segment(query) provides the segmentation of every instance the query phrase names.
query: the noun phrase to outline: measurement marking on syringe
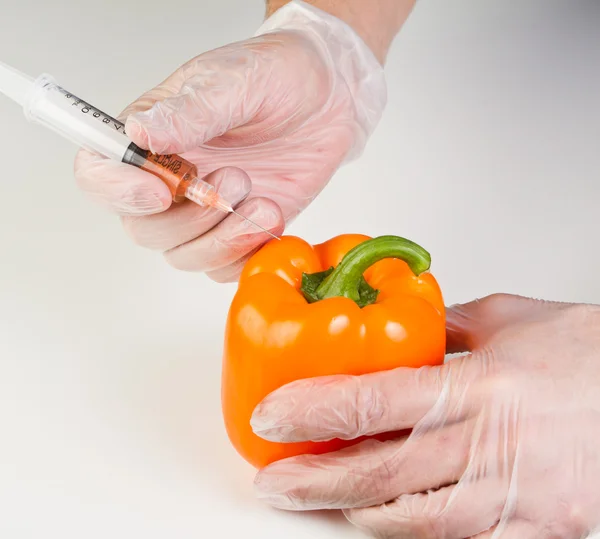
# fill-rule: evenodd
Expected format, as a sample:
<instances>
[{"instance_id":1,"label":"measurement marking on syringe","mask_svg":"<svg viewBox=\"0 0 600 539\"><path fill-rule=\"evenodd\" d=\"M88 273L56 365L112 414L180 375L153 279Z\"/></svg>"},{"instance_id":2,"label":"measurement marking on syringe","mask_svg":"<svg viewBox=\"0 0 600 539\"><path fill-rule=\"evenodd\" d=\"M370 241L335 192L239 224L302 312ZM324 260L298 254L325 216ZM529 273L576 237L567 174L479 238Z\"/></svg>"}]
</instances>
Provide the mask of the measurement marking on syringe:
<instances>
[{"instance_id":1,"label":"measurement marking on syringe","mask_svg":"<svg viewBox=\"0 0 600 539\"><path fill-rule=\"evenodd\" d=\"M71 105L75 107L83 114L88 114L93 111L92 116L100 121L104 124L110 124L116 131L121 133L126 136L125 125L107 114L65 90L59 86L55 87L67 100L71 101ZM81 108L80 105L84 105Z\"/></svg>"}]
</instances>

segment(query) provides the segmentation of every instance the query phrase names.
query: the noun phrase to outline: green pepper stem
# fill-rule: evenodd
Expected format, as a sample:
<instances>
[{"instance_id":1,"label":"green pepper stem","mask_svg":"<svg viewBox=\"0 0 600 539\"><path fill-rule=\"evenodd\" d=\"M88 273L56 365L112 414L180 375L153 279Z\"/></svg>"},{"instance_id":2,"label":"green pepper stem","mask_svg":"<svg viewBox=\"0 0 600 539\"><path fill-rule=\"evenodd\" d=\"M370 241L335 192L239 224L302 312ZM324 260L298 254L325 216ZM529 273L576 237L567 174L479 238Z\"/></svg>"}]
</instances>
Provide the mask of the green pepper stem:
<instances>
[{"instance_id":1,"label":"green pepper stem","mask_svg":"<svg viewBox=\"0 0 600 539\"><path fill-rule=\"evenodd\" d=\"M336 268L325 278L315 291L316 297L320 300L333 297L346 297L361 305L360 291L361 283L364 282L363 275L368 268L380 261L387 258L394 258L404 260L413 272L417 276L429 270L431 261L429 253L419 245L407 239L396 236L383 236L364 241L347 253Z\"/></svg>"}]
</instances>

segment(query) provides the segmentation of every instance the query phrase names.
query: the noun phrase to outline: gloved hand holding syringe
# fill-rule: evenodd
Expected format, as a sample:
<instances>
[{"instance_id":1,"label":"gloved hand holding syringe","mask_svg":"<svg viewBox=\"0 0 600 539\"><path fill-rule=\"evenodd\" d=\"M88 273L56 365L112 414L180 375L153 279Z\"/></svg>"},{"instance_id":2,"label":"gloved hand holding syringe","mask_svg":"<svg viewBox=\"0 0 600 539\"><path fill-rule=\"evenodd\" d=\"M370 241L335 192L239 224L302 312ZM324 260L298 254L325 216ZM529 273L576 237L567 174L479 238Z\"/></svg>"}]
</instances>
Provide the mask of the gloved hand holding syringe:
<instances>
[{"instance_id":1,"label":"gloved hand holding syringe","mask_svg":"<svg viewBox=\"0 0 600 539\"><path fill-rule=\"evenodd\" d=\"M279 239L275 235L236 211L211 185L199 177L196 165L177 155L158 155L139 147L128 138L125 129L125 125L60 86L48 75L42 75L35 80L0 61L0 92L21 105L28 120L45 126L67 138L79 146L108 158L132 165L151 173L161 179L168 187L175 203L188 199L201 206L207 206L228 213L234 213L274 238Z\"/></svg>"}]
</instances>

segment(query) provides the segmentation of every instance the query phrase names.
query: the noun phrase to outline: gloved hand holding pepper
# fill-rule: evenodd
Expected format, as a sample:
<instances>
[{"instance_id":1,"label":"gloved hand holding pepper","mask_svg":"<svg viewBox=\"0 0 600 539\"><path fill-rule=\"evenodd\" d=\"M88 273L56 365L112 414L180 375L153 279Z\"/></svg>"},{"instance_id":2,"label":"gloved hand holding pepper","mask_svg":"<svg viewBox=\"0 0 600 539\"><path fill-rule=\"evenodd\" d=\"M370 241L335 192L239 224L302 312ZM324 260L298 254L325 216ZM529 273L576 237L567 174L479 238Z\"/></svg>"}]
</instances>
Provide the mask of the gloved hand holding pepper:
<instances>
[{"instance_id":1,"label":"gloved hand holding pepper","mask_svg":"<svg viewBox=\"0 0 600 539\"><path fill-rule=\"evenodd\" d=\"M130 138L137 144L156 153L182 153L244 215L277 234L320 193L341 163L358 156L379 120L387 100L382 64L391 41L415 0L375 0L369 5L352 0L341 2L311 2L331 9L339 4L339 17L296 0L276 11L286 0L269 2L269 17L253 39L229 45L198 56L181 67L158 86L141 97L121 114ZM167 260L178 269L204 272L217 281L235 281L249 255L270 238L234 215L229 216L185 202L173 206L168 188L151 174L80 151L76 161L76 177L82 189L121 215L126 230L139 245L165 252Z\"/></svg>"},{"instance_id":2,"label":"gloved hand holding pepper","mask_svg":"<svg viewBox=\"0 0 600 539\"><path fill-rule=\"evenodd\" d=\"M597 537L600 526L600 306L558 304L500 295L447 310L448 352L470 352L449 360L445 365L416 369L404 368L360 376L326 377L293 382L269 395L255 411L251 422L257 435L274 442L324 441L334 438L348 440L384 432L413 428L411 435L385 442L369 440L342 451L316 456L296 456L273 463L259 472L255 481L260 498L278 508L297 510L342 508L349 521L374 536L387 538L574 539Z\"/></svg>"}]
</instances>

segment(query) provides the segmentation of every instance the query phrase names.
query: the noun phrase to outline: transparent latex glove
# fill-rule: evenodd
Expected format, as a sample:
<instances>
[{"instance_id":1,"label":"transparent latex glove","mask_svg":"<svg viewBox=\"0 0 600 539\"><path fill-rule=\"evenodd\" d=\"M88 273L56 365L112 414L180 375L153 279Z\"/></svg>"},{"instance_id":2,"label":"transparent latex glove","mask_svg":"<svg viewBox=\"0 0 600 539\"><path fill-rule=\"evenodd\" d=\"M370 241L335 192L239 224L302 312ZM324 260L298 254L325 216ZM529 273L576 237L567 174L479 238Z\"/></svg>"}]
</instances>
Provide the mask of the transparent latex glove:
<instances>
[{"instance_id":1,"label":"transparent latex glove","mask_svg":"<svg viewBox=\"0 0 600 539\"><path fill-rule=\"evenodd\" d=\"M361 39L344 22L303 2L293 1L267 19L254 38L219 48L192 59L122 112L128 135L138 145L159 154L179 153L197 165L201 176L206 176L241 213L278 235L322 190L343 161L357 157L378 122L386 102L386 89L382 66ZM246 259L270 237L238 217L200 208L189 202L172 206L168 189L154 176L129 166L107 161L81 150L75 162L76 177L81 188L123 216L124 228L138 245L164 252L170 265L183 270L205 272L216 281L235 281Z\"/></svg>"},{"instance_id":2,"label":"transparent latex glove","mask_svg":"<svg viewBox=\"0 0 600 539\"><path fill-rule=\"evenodd\" d=\"M256 410L251 422L256 433L271 441L327 440L333 437L352 439L364 435L413 429L409 435L385 442L367 440L342 451L320 456L300 456L274 463L259 472L255 482L260 499L281 509L298 510L341 508L350 521L372 536L386 538L500 538L505 539L590 538L600 522L600 307L549 303L511 296L497 295L448 310L449 352L466 352L438 367L396 370L358 377L342 376L298 381L271 394Z\"/></svg>"}]
</instances>

